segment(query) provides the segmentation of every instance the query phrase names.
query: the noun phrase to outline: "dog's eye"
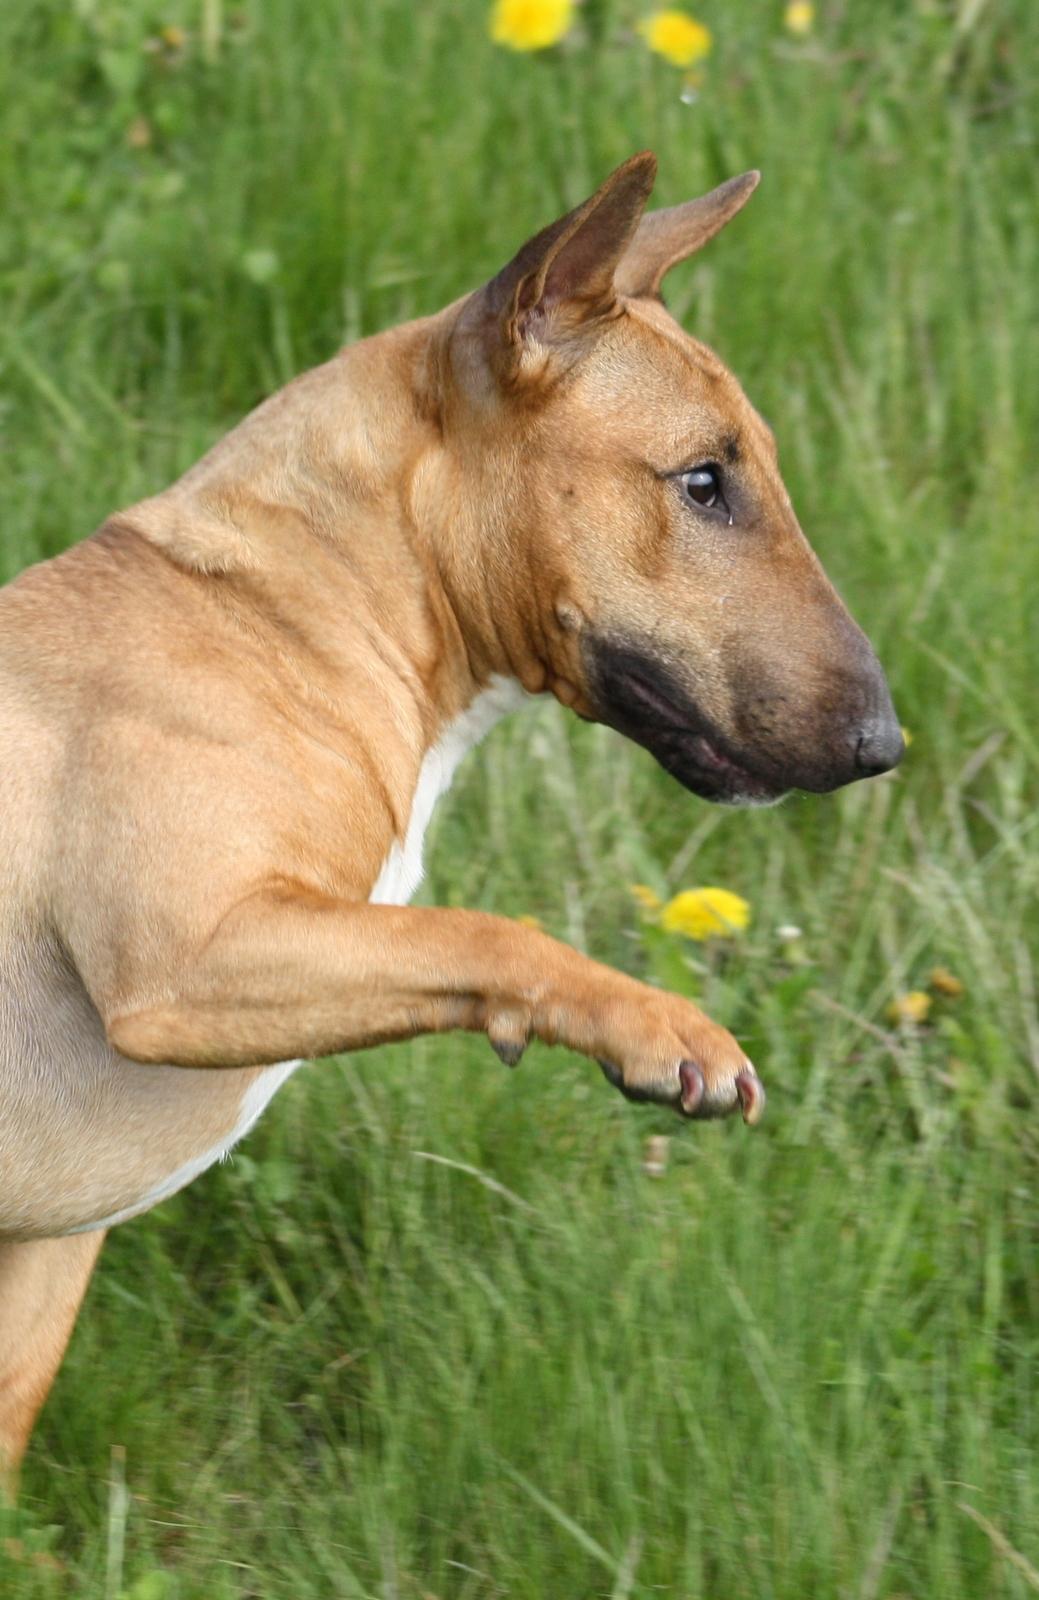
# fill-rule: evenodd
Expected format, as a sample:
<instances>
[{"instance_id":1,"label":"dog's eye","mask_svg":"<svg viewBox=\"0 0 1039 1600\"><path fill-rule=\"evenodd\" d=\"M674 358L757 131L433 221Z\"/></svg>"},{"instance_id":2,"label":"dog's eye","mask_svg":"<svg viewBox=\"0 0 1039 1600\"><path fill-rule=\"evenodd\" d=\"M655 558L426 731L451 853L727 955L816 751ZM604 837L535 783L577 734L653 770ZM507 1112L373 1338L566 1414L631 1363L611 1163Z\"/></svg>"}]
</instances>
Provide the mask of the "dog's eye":
<instances>
[{"instance_id":1,"label":"dog's eye","mask_svg":"<svg viewBox=\"0 0 1039 1600\"><path fill-rule=\"evenodd\" d=\"M706 465L683 472L680 476L680 482L684 493L689 500L699 507L713 508L724 504L721 487L720 472L712 465Z\"/></svg>"}]
</instances>

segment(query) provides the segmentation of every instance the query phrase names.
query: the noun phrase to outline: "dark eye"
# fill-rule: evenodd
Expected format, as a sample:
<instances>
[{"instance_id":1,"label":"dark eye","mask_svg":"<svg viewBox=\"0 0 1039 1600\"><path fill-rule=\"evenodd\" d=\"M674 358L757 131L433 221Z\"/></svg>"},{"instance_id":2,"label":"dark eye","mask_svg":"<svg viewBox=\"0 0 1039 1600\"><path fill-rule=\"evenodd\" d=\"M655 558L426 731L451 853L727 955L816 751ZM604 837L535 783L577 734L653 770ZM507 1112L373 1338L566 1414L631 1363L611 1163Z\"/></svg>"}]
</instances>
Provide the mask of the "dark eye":
<instances>
[{"instance_id":1,"label":"dark eye","mask_svg":"<svg viewBox=\"0 0 1039 1600\"><path fill-rule=\"evenodd\" d=\"M724 507L719 470L711 464L684 471L679 477L685 496L697 506L707 508Z\"/></svg>"}]
</instances>

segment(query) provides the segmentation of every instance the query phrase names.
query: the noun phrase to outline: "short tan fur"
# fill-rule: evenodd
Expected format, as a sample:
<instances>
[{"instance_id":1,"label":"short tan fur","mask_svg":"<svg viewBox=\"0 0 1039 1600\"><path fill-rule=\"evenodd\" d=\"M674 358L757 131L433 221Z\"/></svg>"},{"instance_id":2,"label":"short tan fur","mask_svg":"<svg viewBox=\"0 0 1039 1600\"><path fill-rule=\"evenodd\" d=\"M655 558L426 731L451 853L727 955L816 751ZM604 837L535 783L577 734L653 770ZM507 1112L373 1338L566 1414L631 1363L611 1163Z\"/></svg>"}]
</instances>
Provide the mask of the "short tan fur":
<instances>
[{"instance_id":1,"label":"short tan fur","mask_svg":"<svg viewBox=\"0 0 1039 1600\"><path fill-rule=\"evenodd\" d=\"M0 592L0 1443L8 1470L16 1466L71 1329L105 1227L153 1204L203 1169L242 1134L299 1059L455 1028L482 1031L510 1062L532 1037L585 1052L628 1094L668 1102L687 1115L760 1114L764 1091L738 1043L692 1004L604 967L532 928L479 912L406 906L420 868L421 828L454 763L500 710L543 692L643 743L687 788L718 801L767 802L792 786L823 790L893 765L902 745L880 666L804 541L780 477L772 435L717 357L672 321L658 295L667 269L711 238L742 206L757 182L750 173L687 205L642 217L656 165L648 153L630 159L586 203L531 240L492 283L437 315L358 343L270 398L170 489L112 517L95 535Z\"/></svg>"}]
</instances>

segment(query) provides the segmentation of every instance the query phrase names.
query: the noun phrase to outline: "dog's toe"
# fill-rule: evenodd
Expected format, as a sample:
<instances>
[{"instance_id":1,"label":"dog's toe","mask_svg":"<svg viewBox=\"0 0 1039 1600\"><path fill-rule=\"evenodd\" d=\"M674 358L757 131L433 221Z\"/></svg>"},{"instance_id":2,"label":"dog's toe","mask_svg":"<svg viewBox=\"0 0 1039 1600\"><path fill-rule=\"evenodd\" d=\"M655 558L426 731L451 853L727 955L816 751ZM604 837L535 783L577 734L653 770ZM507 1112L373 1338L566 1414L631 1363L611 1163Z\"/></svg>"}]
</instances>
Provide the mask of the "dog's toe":
<instances>
[{"instance_id":1,"label":"dog's toe","mask_svg":"<svg viewBox=\"0 0 1039 1600\"><path fill-rule=\"evenodd\" d=\"M756 1072L748 1063L747 1068L736 1076L735 1087L744 1122L753 1127L761 1118L765 1108L766 1099L764 1087Z\"/></svg>"}]
</instances>

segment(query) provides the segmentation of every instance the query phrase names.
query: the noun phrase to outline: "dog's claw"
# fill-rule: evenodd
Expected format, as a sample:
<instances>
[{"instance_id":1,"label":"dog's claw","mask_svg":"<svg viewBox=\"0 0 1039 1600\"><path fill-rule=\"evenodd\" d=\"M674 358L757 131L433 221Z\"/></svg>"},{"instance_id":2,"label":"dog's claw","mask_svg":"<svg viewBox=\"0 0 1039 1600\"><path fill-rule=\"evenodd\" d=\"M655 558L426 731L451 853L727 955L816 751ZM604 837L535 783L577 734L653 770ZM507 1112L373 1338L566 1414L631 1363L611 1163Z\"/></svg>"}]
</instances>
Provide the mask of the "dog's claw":
<instances>
[{"instance_id":1,"label":"dog's claw","mask_svg":"<svg viewBox=\"0 0 1039 1600\"><path fill-rule=\"evenodd\" d=\"M761 1081L753 1070L747 1069L736 1076L735 1084L744 1122L753 1127L760 1119L765 1109L765 1092Z\"/></svg>"},{"instance_id":2,"label":"dog's claw","mask_svg":"<svg viewBox=\"0 0 1039 1600\"><path fill-rule=\"evenodd\" d=\"M490 1038L491 1045L495 1052L507 1067L513 1068L517 1066L526 1048L526 1043L520 1040L505 1038L496 1039Z\"/></svg>"},{"instance_id":3,"label":"dog's claw","mask_svg":"<svg viewBox=\"0 0 1039 1600\"><path fill-rule=\"evenodd\" d=\"M702 1102L705 1092L705 1082L701 1070L694 1062L688 1060L680 1062L679 1075L681 1088L680 1099L682 1111L688 1115L694 1115Z\"/></svg>"}]
</instances>

